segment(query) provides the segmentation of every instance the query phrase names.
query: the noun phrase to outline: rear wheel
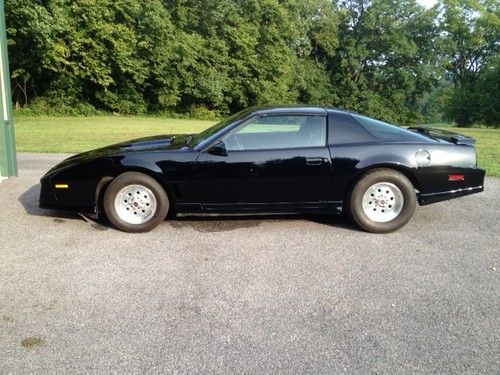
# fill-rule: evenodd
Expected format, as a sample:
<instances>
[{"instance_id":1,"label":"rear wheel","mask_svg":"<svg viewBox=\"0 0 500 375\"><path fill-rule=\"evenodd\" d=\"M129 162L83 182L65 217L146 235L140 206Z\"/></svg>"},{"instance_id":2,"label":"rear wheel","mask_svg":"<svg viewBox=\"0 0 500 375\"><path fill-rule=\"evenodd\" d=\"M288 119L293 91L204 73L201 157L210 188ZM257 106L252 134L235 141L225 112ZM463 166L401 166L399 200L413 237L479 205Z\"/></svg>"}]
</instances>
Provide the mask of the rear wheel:
<instances>
[{"instance_id":1,"label":"rear wheel","mask_svg":"<svg viewBox=\"0 0 500 375\"><path fill-rule=\"evenodd\" d=\"M158 182L149 176L136 172L126 172L114 179L109 185L106 190L103 201L104 210L111 223L120 230L128 232L146 232L151 230L164 220L168 213L169 209L169 203L167 195L164 190Z\"/></svg>"},{"instance_id":2,"label":"rear wheel","mask_svg":"<svg viewBox=\"0 0 500 375\"><path fill-rule=\"evenodd\" d=\"M380 233L385 233L394 231L405 225L412 218L416 204L416 197L415 190L411 182L402 174L396 171L389 169L379 169L369 172L360 179L353 189L349 201L349 207L350 215L358 225L369 232Z\"/></svg>"}]
</instances>

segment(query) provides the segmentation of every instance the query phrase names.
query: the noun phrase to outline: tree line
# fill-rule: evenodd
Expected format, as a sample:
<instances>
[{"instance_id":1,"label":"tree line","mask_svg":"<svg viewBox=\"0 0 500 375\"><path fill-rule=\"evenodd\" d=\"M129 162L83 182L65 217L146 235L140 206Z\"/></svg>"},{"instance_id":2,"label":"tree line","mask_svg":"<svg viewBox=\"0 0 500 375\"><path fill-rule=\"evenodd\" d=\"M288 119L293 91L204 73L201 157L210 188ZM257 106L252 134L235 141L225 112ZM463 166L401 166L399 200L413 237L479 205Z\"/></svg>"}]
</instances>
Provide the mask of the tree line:
<instances>
[{"instance_id":1,"label":"tree line","mask_svg":"<svg viewBox=\"0 0 500 375\"><path fill-rule=\"evenodd\" d=\"M102 111L126 114L162 113L187 115L202 118L219 117L253 105L288 103L301 103L342 107L399 124L441 121L453 121L463 126L480 123L498 126L500 122L500 4L497 0L440 0L433 8L427 9L412 0L128 0L5 0L13 101L18 109L31 113L87 115Z\"/></svg>"}]
</instances>

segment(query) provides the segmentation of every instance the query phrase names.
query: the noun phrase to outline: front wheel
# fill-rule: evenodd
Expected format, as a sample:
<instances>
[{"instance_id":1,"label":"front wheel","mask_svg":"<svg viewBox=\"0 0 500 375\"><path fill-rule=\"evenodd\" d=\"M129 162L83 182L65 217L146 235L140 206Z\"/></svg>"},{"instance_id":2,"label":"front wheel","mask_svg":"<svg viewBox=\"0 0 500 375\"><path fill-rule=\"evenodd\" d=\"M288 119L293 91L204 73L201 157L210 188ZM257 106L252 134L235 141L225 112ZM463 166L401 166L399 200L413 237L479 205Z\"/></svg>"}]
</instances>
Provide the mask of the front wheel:
<instances>
[{"instance_id":1,"label":"front wheel","mask_svg":"<svg viewBox=\"0 0 500 375\"><path fill-rule=\"evenodd\" d=\"M133 172L127 172L120 175L112 181L106 190L103 201L104 210L108 218L113 225L119 229L126 232L147 232L154 228L166 218L169 208L169 203L167 195L161 185L151 177L141 173Z\"/></svg>"},{"instance_id":2,"label":"front wheel","mask_svg":"<svg viewBox=\"0 0 500 375\"><path fill-rule=\"evenodd\" d=\"M405 225L411 218L415 210L416 202L416 195L415 190L411 182L402 174L396 171L388 169L379 169L369 172L363 176L354 187L351 194L349 202L349 207L350 215L358 225L369 232L380 233L386 233L394 231Z\"/></svg>"}]
</instances>

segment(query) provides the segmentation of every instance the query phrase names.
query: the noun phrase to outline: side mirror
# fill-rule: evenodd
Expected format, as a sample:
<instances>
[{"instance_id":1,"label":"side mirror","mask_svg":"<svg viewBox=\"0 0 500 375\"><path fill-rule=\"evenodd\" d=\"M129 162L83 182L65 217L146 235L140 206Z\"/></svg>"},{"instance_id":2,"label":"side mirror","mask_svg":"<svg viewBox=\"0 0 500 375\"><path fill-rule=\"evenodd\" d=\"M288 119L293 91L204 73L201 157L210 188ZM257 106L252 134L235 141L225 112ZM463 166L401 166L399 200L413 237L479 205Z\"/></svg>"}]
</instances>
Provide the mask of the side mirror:
<instances>
[{"instance_id":1,"label":"side mirror","mask_svg":"<svg viewBox=\"0 0 500 375\"><path fill-rule=\"evenodd\" d=\"M226 146L225 145L223 141L222 141L211 147L208 151L209 154L219 156L226 156L228 155Z\"/></svg>"}]
</instances>

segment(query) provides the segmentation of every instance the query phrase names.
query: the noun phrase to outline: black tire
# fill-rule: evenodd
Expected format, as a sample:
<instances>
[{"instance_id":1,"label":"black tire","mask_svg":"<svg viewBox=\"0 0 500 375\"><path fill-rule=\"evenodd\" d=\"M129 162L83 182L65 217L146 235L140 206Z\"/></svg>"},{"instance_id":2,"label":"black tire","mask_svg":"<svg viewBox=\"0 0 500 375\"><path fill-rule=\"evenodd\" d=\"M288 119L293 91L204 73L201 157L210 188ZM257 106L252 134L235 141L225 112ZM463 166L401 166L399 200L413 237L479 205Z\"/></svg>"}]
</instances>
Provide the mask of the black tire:
<instances>
[{"instance_id":1,"label":"black tire","mask_svg":"<svg viewBox=\"0 0 500 375\"><path fill-rule=\"evenodd\" d=\"M136 172L127 172L120 175L110 182L105 192L103 199L103 205L106 216L113 225L118 229L127 232L133 232L137 233L150 231L162 222L167 216L170 206L166 192L158 182L150 176ZM117 211L115 205L115 199L121 190L132 185L139 185L149 190L147 194L151 193L154 197L156 211L151 212L151 216L145 219L146 221L142 223L130 223L123 219ZM151 204L147 203L148 207Z\"/></svg>"},{"instance_id":2,"label":"black tire","mask_svg":"<svg viewBox=\"0 0 500 375\"><path fill-rule=\"evenodd\" d=\"M416 193L413 185L406 176L392 169L376 169L366 173L356 184L352 190L349 201L348 210L351 217L360 227L369 232L378 233L387 233L392 232L404 226L410 220L414 213L416 204ZM397 196L402 194L403 202L399 203L400 212L391 212L390 215L398 215L388 221L383 222L370 218L363 207L363 198L366 192L370 209L373 202L374 211L378 210L383 212L384 207L387 212L394 209L388 209L390 201L383 198L379 200L375 197L371 200L368 190L374 187L385 183L396 186L399 190L395 189L396 195L392 194L392 199L398 199ZM389 188L388 193L393 191ZM374 190L380 191L378 188Z\"/></svg>"}]
</instances>

